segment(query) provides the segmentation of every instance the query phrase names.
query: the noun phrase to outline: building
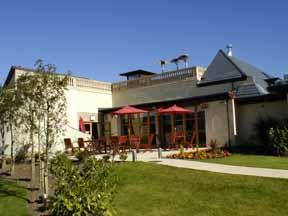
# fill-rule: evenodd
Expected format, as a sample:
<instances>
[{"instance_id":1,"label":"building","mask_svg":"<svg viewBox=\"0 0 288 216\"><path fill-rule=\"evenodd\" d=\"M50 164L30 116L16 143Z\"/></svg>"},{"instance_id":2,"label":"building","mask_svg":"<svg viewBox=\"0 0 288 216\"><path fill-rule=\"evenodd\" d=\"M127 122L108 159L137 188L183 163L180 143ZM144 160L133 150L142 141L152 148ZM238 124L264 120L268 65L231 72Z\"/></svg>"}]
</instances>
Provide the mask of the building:
<instances>
[{"instance_id":1,"label":"building","mask_svg":"<svg viewBox=\"0 0 288 216\"><path fill-rule=\"evenodd\" d=\"M220 49L207 68L197 66L160 73L155 73L143 70L138 70L120 74L127 77L125 81L114 83L101 82L84 78L70 77L66 94L67 102L67 114L68 122L65 137L69 137L75 140L79 137L95 137L128 134L128 117L113 117L110 113L121 107L129 105L148 110L149 114L143 114L131 117L133 133L138 133L145 137L149 133L156 134L155 145L160 144L164 149L168 140L167 136L171 131L171 127L175 127L175 130L183 130L183 118L185 122L185 128L190 135L197 131L197 142L203 146L207 146L212 140L216 140L219 146L228 146L240 144L248 140L253 133L253 125L259 116L272 116L281 118L288 117L287 90L287 81L275 78L248 63L237 58L232 55L231 46L227 53ZM175 115L175 124L171 126L170 116L157 114L157 109L166 107L176 104L191 109L194 113L183 116ZM12 85L22 72L34 70L20 67L12 67L8 75L5 85ZM79 132L79 122L80 116L84 120L87 133ZM137 131L136 125L140 120L142 127ZM61 140L57 149L63 149L64 145Z\"/></svg>"}]
</instances>

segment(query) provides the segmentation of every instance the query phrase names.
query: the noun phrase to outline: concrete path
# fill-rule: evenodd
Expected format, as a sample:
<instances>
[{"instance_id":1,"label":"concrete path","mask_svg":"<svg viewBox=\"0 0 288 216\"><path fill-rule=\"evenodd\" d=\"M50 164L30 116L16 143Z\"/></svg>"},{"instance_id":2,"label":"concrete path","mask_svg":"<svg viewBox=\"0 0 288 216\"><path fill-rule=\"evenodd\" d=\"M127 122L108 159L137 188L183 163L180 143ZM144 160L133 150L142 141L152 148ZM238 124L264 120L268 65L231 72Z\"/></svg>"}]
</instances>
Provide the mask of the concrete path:
<instances>
[{"instance_id":1,"label":"concrete path","mask_svg":"<svg viewBox=\"0 0 288 216\"><path fill-rule=\"evenodd\" d=\"M182 168L186 168L198 170L208 171L221 173L232 174L246 175L253 176L267 177L276 178L281 178L288 179L288 170L275 169L261 168L256 168L240 166L224 165L219 164L202 162L185 160L175 159L169 159L163 158L156 163L158 164L166 165L170 166Z\"/></svg>"}]
</instances>

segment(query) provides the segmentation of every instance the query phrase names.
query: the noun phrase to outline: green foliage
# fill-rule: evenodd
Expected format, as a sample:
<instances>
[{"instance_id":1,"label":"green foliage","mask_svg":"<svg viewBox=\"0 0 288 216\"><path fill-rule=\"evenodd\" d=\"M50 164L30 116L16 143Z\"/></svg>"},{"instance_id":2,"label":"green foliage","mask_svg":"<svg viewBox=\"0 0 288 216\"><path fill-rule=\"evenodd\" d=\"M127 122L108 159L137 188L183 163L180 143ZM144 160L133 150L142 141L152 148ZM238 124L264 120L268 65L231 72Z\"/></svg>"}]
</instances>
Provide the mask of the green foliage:
<instances>
[{"instance_id":1,"label":"green foliage","mask_svg":"<svg viewBox=\"0 0 288 216\"><path fill-rule=\"evenodd\" d=\"M271 128L269 131L270 145L273 152L273 154L281 156L288 156L288 128L286 127L278 127L274 128Z\"/></svg>"},{"instance_id":2,"label":"green foliage","mask_svg":"<svg viewBox=\"0 0 288 216\"><path fill-rule=\"evenodd\" d=\"M24 145L17 150L15 156L15 162L18 163L23 163L27 161L28 157L28 151L30 147L30 146L31 145L27 144L25 145Z\"/></svg>"},{"instance_id":3,"label":"green foliage","mask_svg":"<svg viewBox=\"0 0 288 216\"><path fill-rule=\"evenodd\" d=\"M184 145L182 143L180 146L179 154L182 155L184 154Z\"/></svg>"},{"instance_id":4,"label":"green foliage","mask_svg":"<svg viewBox=\"0 0 288 216\"><path fill-rule=\"evenodd\" d=\"M84 162L82 166L74 166L65 154L59 154L51 160L50 171L56 178L56 183L55 196L52 201L52 215L60 215L64 216L77 215L93 215L97 216L112 215L111 205L112 199L112 194L114 190L114 184L111 164L97 159L93 157L87 158Z\"/></svg>"},{"instance_id":5,"label":"green foliage","mask_svg":"<svg viewBox=\"0 0 288 216\"><path fill-rule=\"evenodd\" d=\"M273 129L287 127L288 125L288 119L279 119L271 117L261 117L257 119L255 124L254 125L256 146L257 144L258 148L262 149L264 154L266 154L273 155L278 154L277 146L278 144L274 143L280 141L274 136L281 135L277 132L272 131L273 137L271 137L271 135L270 131L273 127Z\"/></svg>"},{"instance_id":6,"label":"green foliage","mask_svg":"<svg viewBox=\"0 0 288 216\"><path fill-rule=\"evenodd\" d=\"M104 155L102 158L104 162L109 162L110 156L111 155Z\"/></svg>"},{"instance_id":7,"label":"green foliage","mask_svg":"<svg viewBox=\"0 0 288 216\"><path fill-rule=\"evenodd\" d=\"M84 161L85 159L89 157L89 152L85 150L84 151L78 150L77 150L75 154L76 158L80 161Z\"/></svg>"},{"instance_id":8,"label":"green foliage","mask_svg":"<svg viewBox=\"0 0 288 216\"><path fill-rule=\"evenodd\" d=\"M120 159L120 160L124 162L125 161L127 160L128 156L126 153L122 153L122 155L121 153L119 157Z\"/></svg>"}]
</instances>

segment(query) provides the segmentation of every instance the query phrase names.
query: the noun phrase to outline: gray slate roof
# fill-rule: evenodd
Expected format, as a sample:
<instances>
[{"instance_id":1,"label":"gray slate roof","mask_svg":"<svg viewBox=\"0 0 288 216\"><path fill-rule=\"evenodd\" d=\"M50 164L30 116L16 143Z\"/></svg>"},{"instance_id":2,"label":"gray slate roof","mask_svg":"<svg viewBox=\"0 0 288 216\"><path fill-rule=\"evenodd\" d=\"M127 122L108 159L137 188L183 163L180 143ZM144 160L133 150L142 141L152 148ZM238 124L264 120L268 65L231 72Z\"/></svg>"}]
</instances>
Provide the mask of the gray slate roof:
<instances>
[{"instance_id":1,"label":"gray slate roof","mask_svg":"<svg viewBox=\"0 0 288 216\"><path fill-rule=\"evenodd\" d=\"M250 64L238 59L235 57L229 57L223 50L219 50L219 51L213 60L208 67L201 80L199 85L206 85L219 83L235 81L240 80L245 80L249 76L253 77L253 79L258 80L262 80L263 82L260 84L264 84L264 79L272 78L270 76L261 70Z\"/></svg>"},{"instance_id":2,"label":"gray slate roof","mask_svg":"<svg viewBox=\"0 0 288 216\"><path fill-rule=\"evenodd\" d=\"M268 93L265 89L264 89L258 84L253 83L251 84L247 84L239 86L236 90L236 98L241 98L254 97L264 95Z\"/></svg>"},{"instance_id":3,"label":"gray slate roof","mask_svg":"<svg viewBox=\"0 0 288 216\"><path fill-rule=\"evenodd\" d=\"M245 80L249 77L251 77L254 83L245 84L240 86L236 89L237 93L236 92L237 97L244 97L259 96L268 93L266 89L267 87L267 83L265 80L273 77L252 65L237 58L232 56L232 57L228 56L223 50L219 50L219 51L213 60L208 67L201 80L198 84L199 86L203 86L216 84L228 82Z\"/></svg>"}]
</instances>

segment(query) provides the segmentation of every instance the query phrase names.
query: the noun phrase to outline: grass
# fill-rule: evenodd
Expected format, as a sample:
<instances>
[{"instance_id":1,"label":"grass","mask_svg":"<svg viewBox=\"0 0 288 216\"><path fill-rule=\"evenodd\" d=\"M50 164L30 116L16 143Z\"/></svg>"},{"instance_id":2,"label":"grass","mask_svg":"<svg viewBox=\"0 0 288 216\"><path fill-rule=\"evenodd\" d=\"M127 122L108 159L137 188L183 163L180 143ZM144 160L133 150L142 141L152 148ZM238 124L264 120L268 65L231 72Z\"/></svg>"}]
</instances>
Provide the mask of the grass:
<instances>
[{"instance_id":1,"label":"grass","mask_svg":"<svg viewBox=\"0 0 288 216\"><path fill-rule=\"evenodd\" d=\"M257 155L249 155L237 154L233 154L232 156L224 158L220 158L203 160L203 162L207 162L223 164L230 165L242 166L255 167L263 168L282 169L288 169L288 157L267 156Z\"/></svg>"},{"instance_id":2,"label":"grass","mask_svg":"<svg viewBox=\"0 0 288 216\"><path fill-rule=\"evenodd\" d=\"M288 180L222 174L170 167L148 163L129 163L127 162L118 166L117 172L119 177L119 182L115 196L115 209L119 215L131 215L135 216L140 215L152 216L167 215L187 215L204 216L211 215L216 216L231 215L236 216L259 215L263 216L270 215L288 215L288 198L287 194Z\"/></svg>"},{"instance_id":3,"label":"grass","mask_svg":"<svg viewBox=\"0 0 288 216\"><path fill-rule=\"evenodd\" d=\"M10 181L4 180L0 178L0 215L19 216L27 216L29 215L28 211L27 202L27 191L21 186L15 183Z\"/></svg>"}]
</instances>

